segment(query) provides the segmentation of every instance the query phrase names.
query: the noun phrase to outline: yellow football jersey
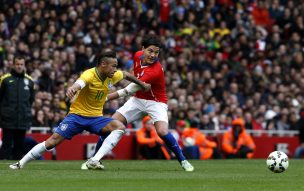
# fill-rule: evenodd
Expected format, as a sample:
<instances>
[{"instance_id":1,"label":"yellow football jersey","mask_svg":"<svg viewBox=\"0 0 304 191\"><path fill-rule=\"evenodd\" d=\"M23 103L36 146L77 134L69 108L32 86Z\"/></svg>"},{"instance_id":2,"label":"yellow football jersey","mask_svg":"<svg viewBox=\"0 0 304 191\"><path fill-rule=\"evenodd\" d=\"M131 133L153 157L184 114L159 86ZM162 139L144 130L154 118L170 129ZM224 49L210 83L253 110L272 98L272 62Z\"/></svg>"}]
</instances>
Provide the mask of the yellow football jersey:
<instances>
[{"instance_id":1,"label":"yellow football jersey","mask_svg":"<svg viewBox=\"0 0 304 191\"><path fill-rule=\"evenodd\" d=\"M115 72L113 78L106 78L103 82L97 72L97 68L92 68L87 70L81 75L79 79L83 80L86 84L84 88L79 91L76 96L77 96L73 102L70 107L70 113L76 114L84 116L95 117L103 115L103 107L110 88L115 84L123 79L123 72L119 70Z\"/></svg>"}]
</instances>

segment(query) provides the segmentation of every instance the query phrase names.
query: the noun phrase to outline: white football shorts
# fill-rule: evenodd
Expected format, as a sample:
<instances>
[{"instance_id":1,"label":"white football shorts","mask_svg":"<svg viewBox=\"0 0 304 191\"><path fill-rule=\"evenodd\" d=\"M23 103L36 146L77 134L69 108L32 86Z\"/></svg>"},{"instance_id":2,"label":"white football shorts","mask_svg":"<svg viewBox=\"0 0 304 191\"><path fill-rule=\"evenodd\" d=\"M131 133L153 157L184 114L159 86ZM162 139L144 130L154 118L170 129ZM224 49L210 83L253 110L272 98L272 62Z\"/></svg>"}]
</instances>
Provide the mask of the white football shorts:
<instances>
[{"instance_id":1,"label":"white football shorts","mask_svg":"<svg viewBox=\"0 0 304 191\"><path fill-rule=\"evenodd\" d=\"M144 114L148 114L152 119L153 123L159 121L163 121L168 123L168 117L167 112L168 108L167 104L160 102L158 102L151 100L140 99L135 97L131 97L122 107L120 107L117 111L125 117L127 121L127 123L130 123L134 121L139 120L143 117Z\"/></svg>"}]
</instances>

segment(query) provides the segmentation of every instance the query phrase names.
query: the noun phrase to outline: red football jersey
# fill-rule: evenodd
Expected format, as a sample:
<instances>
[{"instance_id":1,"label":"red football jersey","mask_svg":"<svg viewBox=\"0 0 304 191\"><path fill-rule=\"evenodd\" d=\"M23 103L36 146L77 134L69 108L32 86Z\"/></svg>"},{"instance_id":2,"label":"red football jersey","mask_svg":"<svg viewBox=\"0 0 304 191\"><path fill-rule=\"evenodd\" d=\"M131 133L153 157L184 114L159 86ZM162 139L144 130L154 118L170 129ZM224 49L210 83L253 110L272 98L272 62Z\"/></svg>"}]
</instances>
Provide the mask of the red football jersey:
<instances>
[{"instance_id":1,"label":"red football jersey","mask_svg":"<svg viewBox=\"0 0 304 191\"><path fill-rule=\"evenodd\" d=\"M141 51L137 51L139 52L136 52L133 59L134 63L134 74L137 78L146 83L151 84L151 90L147 92L141 91L136 92L135 97L142 99L151 100L153 100L159 102L166 103L167 105L167 99L165 83L164 72L162 66L159 61L157 61L153 64L151 65L147 65L143 66L141 60L142 60L143 52Z\"/></svg>"}]
</instances>

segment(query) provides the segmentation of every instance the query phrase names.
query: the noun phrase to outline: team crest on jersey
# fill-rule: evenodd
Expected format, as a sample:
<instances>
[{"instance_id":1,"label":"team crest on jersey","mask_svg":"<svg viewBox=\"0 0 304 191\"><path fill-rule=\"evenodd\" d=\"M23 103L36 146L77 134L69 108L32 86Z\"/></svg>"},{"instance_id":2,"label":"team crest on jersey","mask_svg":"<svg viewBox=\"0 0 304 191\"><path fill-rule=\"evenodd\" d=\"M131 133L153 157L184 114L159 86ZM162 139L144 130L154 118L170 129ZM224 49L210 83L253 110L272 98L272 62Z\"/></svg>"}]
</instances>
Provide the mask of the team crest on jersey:
<instances>
[{"instance_id":1,"label":"team crest on jersey","mask_svg":"<svg viewBox=\"0 0 304 191\"><path fill-rule=\"evenodd\" d=\"M112 81L109 81L108 87L110 90L113 86Z\"/></svg>"},{"instance_id":2,"label":"team crest on jersey","mask_svg":"<svg viewBox=\"0 0 304 191\"><path fill-rule=\"evenodd\" d=\"M29 86L29 80L25 78L24 81L25 87L24 85L24 90L29 90L28 84Z\"/></svg>"},{"instance_id":3,"label":"team crest on jersey","mask_svg":"<svg viewBox=\"0 0 304 191\"><path fill-rule=\"evenodd\" d=\"M58 127L63 131L64 131L68 128L68 124L62 124Z\"/></svg>"},{"instance_id":4,"label":"team crest on jersey","mask_svg":"<svg viewBox=\"0 0 304 191\"><path fill-rule=\"evenodd\" d=\"M27 87L29 84L29 80L25 78L24 81L24 83Z\"/></svg>"}]
</instances>

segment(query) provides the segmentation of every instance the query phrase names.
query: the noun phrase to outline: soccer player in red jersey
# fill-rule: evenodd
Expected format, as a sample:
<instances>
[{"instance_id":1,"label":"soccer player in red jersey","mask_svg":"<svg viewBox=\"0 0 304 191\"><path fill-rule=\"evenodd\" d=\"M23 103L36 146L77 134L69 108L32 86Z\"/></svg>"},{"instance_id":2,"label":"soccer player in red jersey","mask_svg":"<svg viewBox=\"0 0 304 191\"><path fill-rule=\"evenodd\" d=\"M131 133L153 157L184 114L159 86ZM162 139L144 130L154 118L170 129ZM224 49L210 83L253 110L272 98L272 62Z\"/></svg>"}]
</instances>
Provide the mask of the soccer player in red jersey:
<instances>
[{"instance_id":1,"label":"soccer player in red jersey","mask_svg":"<svg viewBox=\"0 0 304 191\"><path fill-rule=\"evenodd\" d=\"M132 97L120 108L116 112L112 117L126 124L142 118L143 114L147 114L151 117L158 134L166 144L174 153L182 167L186 171L193 171L194 167L187 161L176 141L172 135L168 130L167 97L166 92L164 72L161 64L158 59L160 51L161 43L159 39L154 35L146 35L142 42L142 50L135 53L134 58L134 74L137 78L146 83L151 85L151 90L146 92L142 91L140 87L132 83L125 88L108 95L109 100L128 95L128 94L136 92L135 96ZM85 169L84 165L81 166Z\"/></svg>"}]
</instances>

